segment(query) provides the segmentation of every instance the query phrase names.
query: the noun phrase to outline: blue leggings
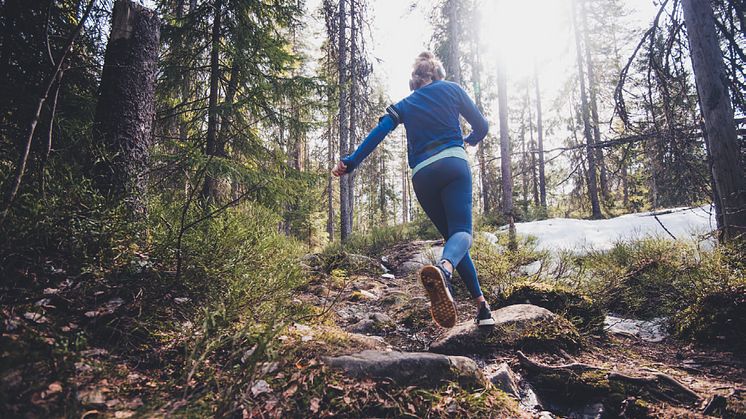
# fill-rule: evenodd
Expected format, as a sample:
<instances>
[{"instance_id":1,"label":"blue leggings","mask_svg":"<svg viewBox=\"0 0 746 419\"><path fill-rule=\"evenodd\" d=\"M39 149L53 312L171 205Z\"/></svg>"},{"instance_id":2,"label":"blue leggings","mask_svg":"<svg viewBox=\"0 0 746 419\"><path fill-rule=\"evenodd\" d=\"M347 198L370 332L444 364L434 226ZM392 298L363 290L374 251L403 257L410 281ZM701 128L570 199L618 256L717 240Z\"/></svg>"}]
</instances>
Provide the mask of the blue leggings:
<instances>
[{"instance_id":1,"label":"blue leggings","mask_svg":"<svg viewBox=\"0 0 746 419\"><path fill-rule=\"evenodd\" d=\"M413 177L413 186L417 199L427 215L434 224L446 241L442 258L449 261L456 269L471 294L472 298L476 298L482 295L475 267L469 253L472 241L472 179L468 162L458 157L447 157L436 161L420 169Z\"/></svg>"}]
</instances>

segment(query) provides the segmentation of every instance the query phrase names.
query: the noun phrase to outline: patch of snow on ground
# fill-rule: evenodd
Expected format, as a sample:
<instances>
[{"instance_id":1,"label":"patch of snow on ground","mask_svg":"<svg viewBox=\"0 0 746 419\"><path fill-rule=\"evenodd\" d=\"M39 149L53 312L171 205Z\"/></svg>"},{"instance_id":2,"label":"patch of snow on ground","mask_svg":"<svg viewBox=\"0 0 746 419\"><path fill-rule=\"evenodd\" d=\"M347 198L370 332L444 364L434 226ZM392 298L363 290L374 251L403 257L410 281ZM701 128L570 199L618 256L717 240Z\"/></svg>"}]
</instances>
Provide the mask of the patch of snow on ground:
<instances>
[{"instance_id":1,"label":"patch of snow on ground","mask_svg":"<svg viewBox=\"0 0 746 419\"><path fill-rule=\"evenodd\" d=\"M659 342L665 339L668 335L665 329L666 318L658 318L647 321L643 320L629 319L611 315L607 315L605 319L605 329L611 333L619 333L631 335L638 337L643 340L651 342Z\"/></svg>"},{"instance_id":2,"label":"patch of snow on ground","mask_svg":"<svg viewBox=\"0 0 746 419\"><path fill-rule=\"evenodd\" d=\"M620 240L642 238L648 236L671 239L670 235L661 227L661 223L679 240L703 240L700 236L715 229L716 225L714 210L710 205L692 208L686 207L622 215L618 217L604 220L590 220L558 218L515 224L517 233L526 236L533 236L537 238L537 250L548 250L552 251L567 250L577 253L582 253L590 249L599 250L607 250ZM655 214L660 222L656 221Z\"/></svg>"}]
</instances>

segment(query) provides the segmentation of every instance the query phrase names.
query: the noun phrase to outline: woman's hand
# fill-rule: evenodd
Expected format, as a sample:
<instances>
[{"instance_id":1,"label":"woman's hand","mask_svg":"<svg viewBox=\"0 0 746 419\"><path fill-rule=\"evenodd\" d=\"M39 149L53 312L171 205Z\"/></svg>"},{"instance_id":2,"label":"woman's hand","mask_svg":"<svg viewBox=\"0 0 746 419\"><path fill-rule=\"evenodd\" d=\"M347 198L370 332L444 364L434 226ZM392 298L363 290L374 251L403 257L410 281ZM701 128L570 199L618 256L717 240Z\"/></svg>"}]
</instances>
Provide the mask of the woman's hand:
<instances>
[{"instance_id":1,"label":"woman's hand","mask_svg":"<svg viewBox=\"0 0 746 419\"><path fill-rule=\"evenodd\" d=\"M339 161L336 166L331 172L334 176L338 177L342 175L346 174L347 168L347 166L341 161Z\"/></svg>"}]
</instances>

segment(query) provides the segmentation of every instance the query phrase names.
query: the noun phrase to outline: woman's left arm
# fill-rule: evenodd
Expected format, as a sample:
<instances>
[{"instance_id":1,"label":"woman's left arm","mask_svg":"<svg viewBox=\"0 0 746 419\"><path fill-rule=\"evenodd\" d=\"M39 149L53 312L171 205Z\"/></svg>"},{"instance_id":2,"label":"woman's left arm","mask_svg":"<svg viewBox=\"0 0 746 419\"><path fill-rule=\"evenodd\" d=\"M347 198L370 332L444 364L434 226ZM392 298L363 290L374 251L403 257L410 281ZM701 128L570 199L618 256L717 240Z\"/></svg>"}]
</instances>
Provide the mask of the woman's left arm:
<instances>
[{"instance_id":1,"label":"woman's left arm","mask_svg":"<svg viewBox=\"0 0 746 419\"><path fill-rule=\"evenodd\" d=\"M473 146L475 145L485 138L488 132L489 126L487 121L472 100L464 90L460 88L461 104L459 111L464 117L472 128L472 132L464 139L464 142Z\"/></svg>"},{"instance_id":2,"label":"woman's left arm","mask_svg":"<svg viewBox=\"0 0 746 419\"><path fill-rule=\"evenodd\" d=\"M337 176L343 174L352 172L380 143L386 136L390 132L397 126L394 119L388 114L381 118L378 124L368 135L353 153L341 159L342 167L339 164L333 173Z\"/></svg>"}]
</instances>

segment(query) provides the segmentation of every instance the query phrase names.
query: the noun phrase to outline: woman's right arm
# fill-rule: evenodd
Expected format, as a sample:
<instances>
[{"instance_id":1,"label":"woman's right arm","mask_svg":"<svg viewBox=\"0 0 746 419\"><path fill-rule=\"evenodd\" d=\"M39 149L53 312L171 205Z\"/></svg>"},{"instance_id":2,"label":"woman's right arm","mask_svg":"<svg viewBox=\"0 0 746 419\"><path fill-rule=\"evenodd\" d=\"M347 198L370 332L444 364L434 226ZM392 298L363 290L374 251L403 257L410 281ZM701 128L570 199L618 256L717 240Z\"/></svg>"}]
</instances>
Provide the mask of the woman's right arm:
<instances>
[{"instance_id":1,"label":"woman's right arm","mask_svg":"<svg viewBox=\"0 0 746 419\"><path fill-rule=\"evenodd\" d=\"M472 100L464 90L459 87L461 99L459 111L464 117L472 128L472 132L464 139L464 142L473 146L483 140L488 133L489 125L487 121Z\"/></svg>"},{"instance_id":2,"label":"woman's right arm","mask_svg":"<svg viewBox=\"0 0 746 419\"><path fill-rule=\"evenodd\" d=\"M380 143L386 136L390 132L397 126L394 119L388 114L381 118L378 124L368 135L353 153L341 159L340 161L332 172L336 176L352 172Z\"/></svg>"}]
</instances>

